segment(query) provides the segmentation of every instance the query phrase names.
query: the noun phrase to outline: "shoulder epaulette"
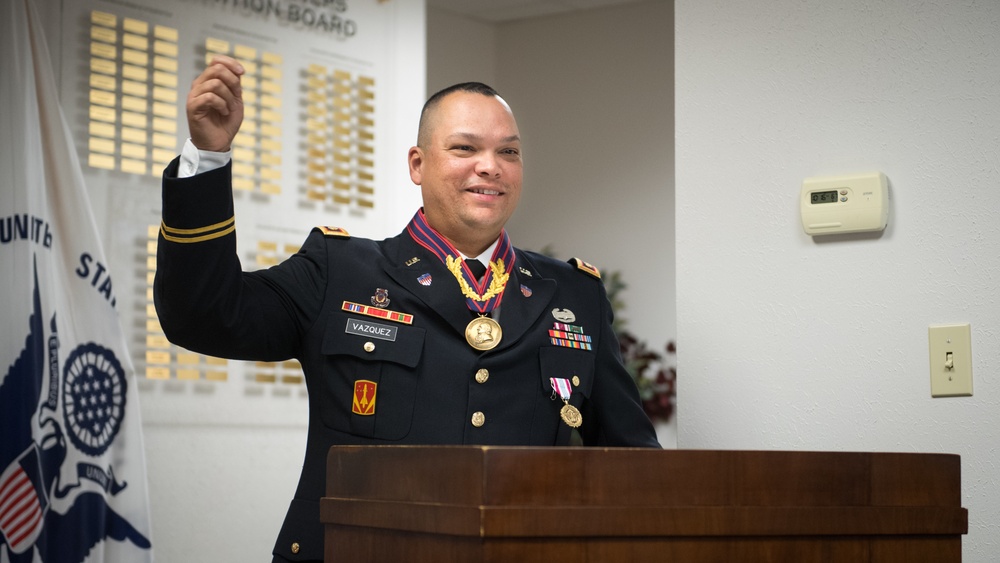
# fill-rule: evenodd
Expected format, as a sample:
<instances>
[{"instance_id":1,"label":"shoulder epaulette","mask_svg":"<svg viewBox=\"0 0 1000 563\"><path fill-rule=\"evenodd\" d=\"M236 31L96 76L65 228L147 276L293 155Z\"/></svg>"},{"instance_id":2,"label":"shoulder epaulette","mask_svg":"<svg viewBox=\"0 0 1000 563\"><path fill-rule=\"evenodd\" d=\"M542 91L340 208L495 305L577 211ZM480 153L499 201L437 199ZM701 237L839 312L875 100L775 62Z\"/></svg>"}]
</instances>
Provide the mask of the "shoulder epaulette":
<instances>
[{"instance_id":1,"label":"shoulder epaulette","mask_svg":"<svg viewBox=\"0 0 1000 563\"><path fill-rule=\"evenodd\" d=\"M576 266L580 270L598 279L601 279L601 274L598 268L591 264L581 259L574 257L569 260L568 262Z\"/></svg>"},{"instance_id":2,"label":"shoulder epaulette","mask_svg":"<svg viewBox=\"0 0 1000 563\"><path fill-rule=\"evenodd\" d=\"M318 229L322 232L324 236L331 237L350 238L349 233L345 229L338 227L323 226L319 226Z\"/></svg>"}]
</instances>

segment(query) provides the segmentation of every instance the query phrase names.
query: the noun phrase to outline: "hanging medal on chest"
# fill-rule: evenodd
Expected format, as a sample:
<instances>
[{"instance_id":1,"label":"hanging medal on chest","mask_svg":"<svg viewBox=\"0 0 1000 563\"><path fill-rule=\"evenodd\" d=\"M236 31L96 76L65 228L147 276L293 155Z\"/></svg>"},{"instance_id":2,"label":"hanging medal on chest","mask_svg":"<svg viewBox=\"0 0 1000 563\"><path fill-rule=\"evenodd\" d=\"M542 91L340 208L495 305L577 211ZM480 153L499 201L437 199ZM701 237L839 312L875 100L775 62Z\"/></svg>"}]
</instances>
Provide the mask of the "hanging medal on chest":
<instances>
[{"instance_id":1,"label":"hanging medal on chest","mask_svg":"<svg viewBox=\"0 0 1000 563\"><path fill-rule=\"evenodd\" d=\"M502 338L502 329L497 321L489 317L481 316L472 320L467 326L465 332L466 339L470 346L478 350L483 351L489 350L497 346Z\"/></svg>"},{"instance_id":2,"label":"hanging medal on chest","mask_svg":"<svg viewBox=\"0 0 1000 563\"><path fill-rule=\"evenodd\" d=\"M514 251L505 230L502 231L484 277L480 281L471 271L465 261L460 258L461 254L451 243L427 224L422 209L414 217L407 229L412 238L419 244L437 256L455 278L469 310L478 315L470 321L465 329L466 342L473 348L480 351L486 351L495 348L502 340L502 327L488 314L500 305L515 257Z\"/></svg>"},{"instance_id":3,"label":"hanging medal on chest","mask_svg":"<svg viewBox=\"0 0 1000 563\"><path fill-rule=\"evenodd\" d=\"M490 262L490 266L482 281L476 280L464 261L449 255L445 260L446 267L455 277L466 300L469 309L478 314L467 326L465 332L466 339L470 346L481 351L490 350L497 346L502 338L502 329L497 321L486 315L500 303L509 274L506 270L503 258L496 258Z\"/></svg>"},{"instance_id":4,"label":"hanging medal on chest","mask_svg":"<svg viewBox=\"0 0 1000 563\"><path fill-rule=\"evenodd\" d=\"M550 382L553 389L553 395L556 395L563 400L564 404L560 411L560 416L564 423L573 428L579 428L582 424L582 415L578 409L569 403L572 392L572 388L569 379L563 378L550 378Z\"/></svg>"}]
</instances>

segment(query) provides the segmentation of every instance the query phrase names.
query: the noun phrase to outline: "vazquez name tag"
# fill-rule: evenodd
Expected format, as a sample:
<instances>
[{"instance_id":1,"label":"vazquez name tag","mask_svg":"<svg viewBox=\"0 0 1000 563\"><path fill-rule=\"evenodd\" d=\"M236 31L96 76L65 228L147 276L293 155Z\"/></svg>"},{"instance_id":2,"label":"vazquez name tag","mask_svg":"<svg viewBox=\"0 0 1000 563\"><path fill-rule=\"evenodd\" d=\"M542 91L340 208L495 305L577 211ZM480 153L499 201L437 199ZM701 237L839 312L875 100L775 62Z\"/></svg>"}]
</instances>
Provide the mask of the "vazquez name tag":
<instances>
[{"instance_id":1,"label":"vazquez name tag","mask_svg":"<svg viewBox=\"0 0 1000 563\"><path fill-rule=\"evenodd\" d=\"M365 321L357 319L348 319L346 329L346 333L371 337L384 340L395 341L397 333L398 327Z\"/></svg>"}]
</instances>

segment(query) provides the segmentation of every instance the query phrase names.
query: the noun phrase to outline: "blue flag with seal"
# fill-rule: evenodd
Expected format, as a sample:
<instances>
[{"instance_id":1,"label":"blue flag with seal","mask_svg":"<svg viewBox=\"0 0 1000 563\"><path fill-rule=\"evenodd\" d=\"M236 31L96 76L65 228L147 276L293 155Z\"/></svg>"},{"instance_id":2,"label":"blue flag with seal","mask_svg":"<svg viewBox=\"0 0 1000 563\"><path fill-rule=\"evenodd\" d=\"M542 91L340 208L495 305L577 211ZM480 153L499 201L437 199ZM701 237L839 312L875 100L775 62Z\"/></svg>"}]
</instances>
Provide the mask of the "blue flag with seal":
<instances>
[{"instance_id":1,"label":"blue flag with seal","mask_svg":"<svg viewBox=\"0 0 1000 563\"><path fill-rule=\"evenodd\" d=\"M4 324L0 336L0 561L15 563L146 562L153 561L145 461L134 372L116 310L112 283L71 136L58 101L55 80L39 17L31 0L0 0L0 239L0 323Z\"/></svg>"}]
</instances>

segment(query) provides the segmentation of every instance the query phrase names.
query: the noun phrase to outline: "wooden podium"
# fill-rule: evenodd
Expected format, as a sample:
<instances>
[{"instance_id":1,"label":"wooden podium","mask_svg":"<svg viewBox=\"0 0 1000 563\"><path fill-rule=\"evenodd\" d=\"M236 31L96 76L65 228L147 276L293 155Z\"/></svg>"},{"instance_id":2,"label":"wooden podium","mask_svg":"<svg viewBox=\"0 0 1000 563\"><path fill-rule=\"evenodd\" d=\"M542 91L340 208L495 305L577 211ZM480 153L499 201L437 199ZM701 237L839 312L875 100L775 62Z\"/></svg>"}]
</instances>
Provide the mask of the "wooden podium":
<instances>
[{"instance_id":1,"label":"wooden podium","mask_svg":"<svg viewBox=\"0 0 1000 563\"><path fill-rule=\"evenodd\" d=\"M551 448L455 446L346 446L330 448L327 494L321 501L321 520L325 526L326 562L655 562L868 562L943 563L961 561L962 534L967 533L968 511L961 507L960 460L958 455L933 454Z\"/></svg>"}]
</instances>

